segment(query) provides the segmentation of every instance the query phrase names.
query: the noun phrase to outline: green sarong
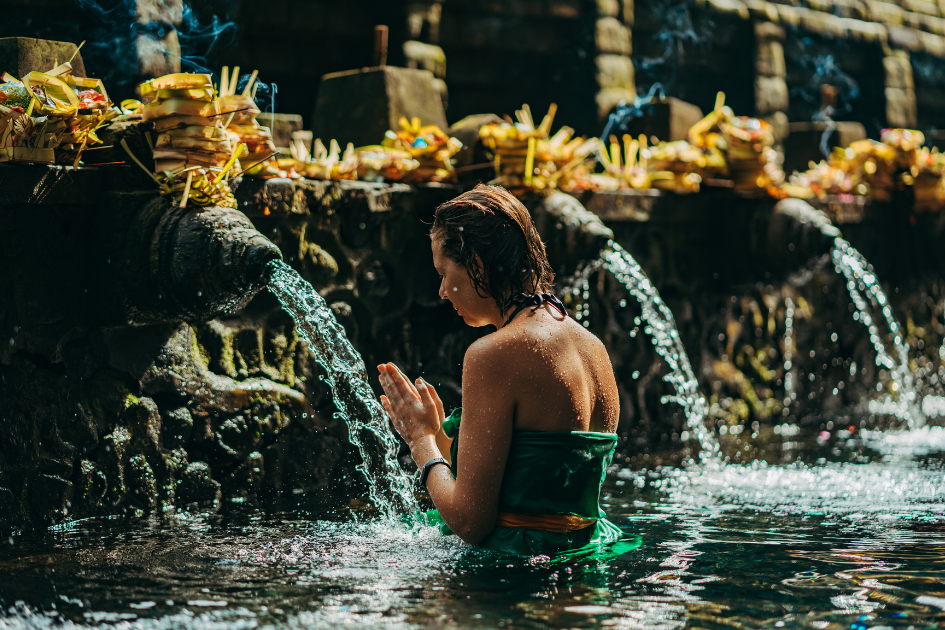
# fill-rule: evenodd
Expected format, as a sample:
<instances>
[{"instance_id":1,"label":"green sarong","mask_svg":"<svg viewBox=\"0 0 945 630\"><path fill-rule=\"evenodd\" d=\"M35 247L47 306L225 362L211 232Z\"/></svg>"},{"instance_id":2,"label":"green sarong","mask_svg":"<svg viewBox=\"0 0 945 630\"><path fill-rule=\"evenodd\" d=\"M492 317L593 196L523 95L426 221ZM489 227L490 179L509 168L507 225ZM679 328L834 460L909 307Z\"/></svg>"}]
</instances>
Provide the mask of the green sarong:
<instances>
[{"instance_id":1,"label":"green sarong","mask_svg":"<svg viewBox=\"0 0 945 630\"><path fill-rule=\"evenodd\" d=\"M540 555L582 554L598 551L624 552L637 548L641 542L639 536L628 535L608 520L599 505L600 489L614 454L617 438L613 433L516 430L513 434L499 497L498 513L537 515L570 515L594 520L594 524L572 531L561 532L523 527L497 527L478 545L486 549L533 556ZM443 430L452 439L450 472L455 479L457 472L458 440L461 411L458 407L444 422ZM424 515L427 524L439 524L443 533L452 534L435 509Z\"/></svg>"}]
</instances>

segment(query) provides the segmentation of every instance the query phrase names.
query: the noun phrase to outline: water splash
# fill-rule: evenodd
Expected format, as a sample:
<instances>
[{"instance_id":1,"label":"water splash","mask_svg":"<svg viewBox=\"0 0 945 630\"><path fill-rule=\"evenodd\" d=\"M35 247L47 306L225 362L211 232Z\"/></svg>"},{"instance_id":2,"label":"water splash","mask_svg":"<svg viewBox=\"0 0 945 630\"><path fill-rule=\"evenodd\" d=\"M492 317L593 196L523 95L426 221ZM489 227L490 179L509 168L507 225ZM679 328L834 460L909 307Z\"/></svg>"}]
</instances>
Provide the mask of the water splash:
<instances>
[{"instance_id":1,"label":"water splash","mask_svg":"<svg viewBox=\"0 0 945 630\"><path fill-rule=\"evenodd\" d=\"M630 293L642 306L642 317L646 324L644 330L650 337L658 355L666 361L670 371L663 379L675 389L675 396L665 396L660 400L664 403L675 402L682 406L687 419L687 426L701 446L700 458L704 464L717 463L720 459L720 447L711 430L706 427L704 422L708 409L706 401L699 390L698 382L680 338L672 313L640 266L627 251L613 241L608 241L599 258L585 266L576 276L574 286L580 288L586 300L588 296L589 275L600 268L609 271ZM586 323L588 313L585 308L579 311Z\"/></svg>"},{"instance_id":2,"label":"water splash","mask_svg":"<svg viewBox=\"0 0 945 630\"><path fill-rule=\"evenodd\" d=\"M893 381L891 387L898 395L898 402L888 395L884 400L870 402L869 409L875 413L891 413L906 420L910 429L924 425L925 418L918 406L913 376L909 367L908 353L900 327L869 263L850 243L838 236L832 253L836 270L845 276L847 289L856 308L859 320L868 329L870 340L877 354L876 364L889 370ZM892 335L898 361L894 359L887 351L878 329L869 311L871 306L878 307Z\"/></svg>"},{"instance_id":3,"label":"water splash","mask_svg":"<svg viewBox=\"0 0 945 630\"><path fill-rule=\"evenodd\" d=\"M906 421L910 429L921 427L925 424L925 417L918 403L913 374L909 367L908 350L899 324L871 266L862 254L840 235L839 231L830 221L826 214L799 200L787 200L780 203L778 211L803 223L810 223L823 234L833 239L833 246L830 253L836 272L844 276L847 290L855 307L854 318L867 327L871 343L875 349L877 366L887 369L892 380L891 387L896 396L888 395L884 399L869 401L868 410L875 414L894 415ZM896 357L891 356L870 311L874 308L878 309L892 336Z\"/></svg>"},{"instance_id":4,"label":"water splash","mask_svg":"<svg viewBox=\"0 0 945 630\"><path fill-rule=\"evenodd\" d=\"M375 504L387 520L393 520L399 515L417 512L420 508L412 492L412 478L401 467L398 461L399 442L391 430L389 418L369 384L364 362L347 338L344 330L321 295L295 271L282 261L273 261L268 264L270 290L276 295L283 307L295 320L298 333L308 344L317 361L327 371L324 379L332 389L334 401L340 416L348 425L349 440L359 451L363 462L357 468L365 477L368 483L370 500ZM374 448L373 440L380 443L381 449Z\"/></svg>"}]
</instances>

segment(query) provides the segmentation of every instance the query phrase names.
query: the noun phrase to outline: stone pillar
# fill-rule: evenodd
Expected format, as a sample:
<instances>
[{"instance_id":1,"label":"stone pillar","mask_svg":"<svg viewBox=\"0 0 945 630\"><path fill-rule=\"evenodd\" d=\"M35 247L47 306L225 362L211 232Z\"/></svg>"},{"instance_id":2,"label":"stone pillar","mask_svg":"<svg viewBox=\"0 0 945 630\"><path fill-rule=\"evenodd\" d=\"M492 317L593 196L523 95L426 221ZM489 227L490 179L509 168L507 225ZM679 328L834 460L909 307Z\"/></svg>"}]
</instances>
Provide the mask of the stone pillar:
<instances>
[{"instance_id":1,"label":"stone pillar","mask_svg":"<svg viewBox=\"0 0 945 630\"><path fill-rule=\"evenodd\" d=\"M635 74L631 58L632 47L630 26L633 22L633 0L596 0L595 42L596 54L595 60L598 91L596 98L599 119L604 120L621 101L633 102L636 97Z\"/></svg>"},{"instance_id":2,"label":"stone pillar","mask_svg":"<svg viewBox=\"0 0 945 630\"><path fill-rule=\"evenodd\" d=\"M782 42L786 36L783 28L771 22L756 22L754 26L756 42L755 103L757 116L769 122L773 127L776 143L780 144L788 132L788 115L789 97L786 79L786 66Z\"/></svg>"},{"instance_id":3,"label":"stone pillar","mask_svg":"<svg viewBox=\"0 0 945 630\"><path fill-rule=\"evenodd\" d=\"M180 44L176 28L181 24L183 17L183 0L135 0L135 18L138 28L135 44L139 61L139 72L142 79L153 78L181 71L181 53Z\"/></svg>"},{"instance_id":4,"label":"stone pillar","mask_svg":"<svg viewBox=\"0 0 945 630\"><path fill-rule=\"evenodd\" d=\"M887 124L891 127L914 128L917 124L917 109L912 68L909 52L901 50L887 50L883 62L885 73L885 88Z\"/></svg>"},{"instance_id":5,"label":"stone pillar","mask_svg":"<svg viewBox=\"0 0 945 630\"><path fill-rule=\"evenodd\" d=\"M427 0L418 2L411 2L407 8L407 39L403 46L407 67L429 70L434 74L436 87L440 94L444 107L447 107L447 87L445 82L446 64L446 55L439 45L439 34L443 0Z\"/></svg>"}]
</instances>

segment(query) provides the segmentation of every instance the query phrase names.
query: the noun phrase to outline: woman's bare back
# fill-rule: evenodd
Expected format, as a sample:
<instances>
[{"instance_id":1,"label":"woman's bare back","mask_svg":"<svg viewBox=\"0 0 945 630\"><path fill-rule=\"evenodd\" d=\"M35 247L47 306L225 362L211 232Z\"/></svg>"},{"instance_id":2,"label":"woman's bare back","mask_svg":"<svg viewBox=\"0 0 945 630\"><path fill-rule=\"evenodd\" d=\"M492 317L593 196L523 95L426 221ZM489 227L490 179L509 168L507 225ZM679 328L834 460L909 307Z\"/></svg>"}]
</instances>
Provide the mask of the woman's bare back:
<instances>
[{"instance_id":1,"label":"woman's bare back","mask_svg":"<svg viewBox=\"0 0 945 630\"><path fill-rule=\"evenodd\" d=\"M500 352L506 359L500 363L503 372L495 377L507 381L515 398L513 428L549 431L590 431L612 433L616 431L619 413L619 397L609 356L600 340L572 319L564 317L548 304L537 309L527 308L516 316L511 323L489 336L496 352Z\"/></svg>"}]
</instances>

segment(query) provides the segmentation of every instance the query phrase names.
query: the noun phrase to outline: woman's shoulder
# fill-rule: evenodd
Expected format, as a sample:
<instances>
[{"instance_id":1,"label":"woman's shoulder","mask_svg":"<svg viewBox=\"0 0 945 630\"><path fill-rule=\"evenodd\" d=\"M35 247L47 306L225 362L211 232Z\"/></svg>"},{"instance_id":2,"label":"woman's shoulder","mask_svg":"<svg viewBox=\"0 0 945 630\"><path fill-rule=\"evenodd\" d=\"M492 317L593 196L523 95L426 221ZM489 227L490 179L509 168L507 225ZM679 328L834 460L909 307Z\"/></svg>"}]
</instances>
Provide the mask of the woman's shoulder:
<instances>
[{"instance_id":1,"label":"woman's shoulder","mask_svg":"<svg viewBox=\"0 0 945 630\"><path fill-rule=\"evenodd\" d=\"M471 360L481 362L503 361L521 350L523 340L521 335L512 334L506 329L500 329L492 333L478 339L469 346L465 354L465 361Z\"/></svg>"},{"instance_id":2,"label":"woman's shoulder","mask_svg":"<svg viewBox=\"0 0 945 630\"><path fill-rule=\"evenodd\" d=\"M602 341L570 317L559 319L546 314L539 319L523 319L476 340L466 351L466 360L489 363L496 362L500 365L508 365L508 361L520 361L531 355L542 357L568 350L572 346L607 354Z\"/></svg>"}]
</instances>

